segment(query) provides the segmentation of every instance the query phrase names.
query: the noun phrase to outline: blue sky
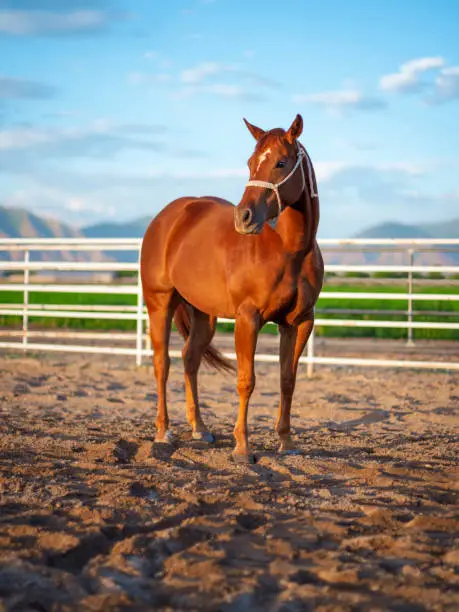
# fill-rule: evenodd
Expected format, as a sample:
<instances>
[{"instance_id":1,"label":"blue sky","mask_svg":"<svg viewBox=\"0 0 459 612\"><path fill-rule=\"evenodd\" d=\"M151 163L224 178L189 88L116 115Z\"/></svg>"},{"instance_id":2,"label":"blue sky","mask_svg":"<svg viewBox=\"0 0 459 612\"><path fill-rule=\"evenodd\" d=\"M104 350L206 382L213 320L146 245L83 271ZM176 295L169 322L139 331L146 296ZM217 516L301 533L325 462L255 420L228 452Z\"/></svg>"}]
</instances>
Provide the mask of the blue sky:
<instances>
[{"instance_id":1,"label":"blue sky","mask_svg":"<svg viewBox=\"0 0 459 612\"><path fill-rule=\"evenodd\" d=\"M301 140L311 155L319 181L322 237L345 237L386 219L412 223L459 217L459 3L454 0L390 0L370 2L359 0L289 0L168 0L0 0L0 203L22 207L80 225L106 220L123 221L156 213L171 200L182 195L217 195L238 203L248 177L246 163L255 143L242 122L242 116L263 128L288 127L298 111L304 116L304 131Z\"/></svg>"}]
</instances>

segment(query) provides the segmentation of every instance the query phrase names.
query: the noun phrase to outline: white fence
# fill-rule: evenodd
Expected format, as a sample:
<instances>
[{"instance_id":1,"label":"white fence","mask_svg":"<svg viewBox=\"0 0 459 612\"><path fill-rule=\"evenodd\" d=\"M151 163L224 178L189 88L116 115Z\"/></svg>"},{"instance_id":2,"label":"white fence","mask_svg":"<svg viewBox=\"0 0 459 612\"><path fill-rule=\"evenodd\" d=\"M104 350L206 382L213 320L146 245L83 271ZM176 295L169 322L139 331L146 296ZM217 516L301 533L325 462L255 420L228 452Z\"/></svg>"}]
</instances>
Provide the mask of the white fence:
<instances>
[{"instance_id":1,"label":"white fence","mask_svg":"<svg viewBox=\"0 0 459 612\"><path fill-rule=\"evenodd\" d=\"M7 260L0 260L0 272L22 274L22 282L11 282L3 273L0 284L0 292L20 291L24 299L18 304L0 303L0 317L16 316L22 317L22 330L0 329L0 336L12 338L7 341L0 341L0 348L11 349L117 354L135 356L139 366L144 357L152 355L146 331L147 314L144 308L138 263L123 263L111 261L38 261L32 256L37 253L51 257L53 252L94 253L117 251L134 252L138 261L141 239L0 239L0 258L7 252L12 256ZM423 322L413 320L413 304L418 301L459 301L459 294L413 292L413 274L438 272L459 275L459 265L416 265L415 259L418 254L428 252L459 252L459 239L396 240L372 239L334 240L320 240L321 249L328 251L391 252L405 252L408 265L326 265L326 271L337 273L360 272L402 272L407 274L406 293L357 291L323 291L321 297L333 300L348 299L394 300L407 301L406 321L316 318L316 326L401 328L407 330L408 343L413 343L413 329L430 329L459 330L459 323L439 321ZM307 364L310 376L314 364L359 365L459 370L459 362L353 358L343 357L321 357L314 354L314 333L308 343L307 354L301 358L301 363ZM127 320L136 322L136 333L91 332L52 330L31 330L29 320L37 317L68 318L105 320ZM41 304L29 303L31 292L87 294L136 295L136 306ZM134 272L136 282L127 284L115 279L109 283L47 282L34 282L33 272L47 272L61 273ZM278 361L278 355L256 354L258 361ZM117 346L101 345L109 340L118 342ZM35 338L56 340L52 342L36 342ZM171 351L172 358L180 356L179 351ZM118 346L123 342L129 342L134 346ZM89 340L94 344L72 343ZM235 353L225 353L230 358L235 359Z\"/></svg>"}]
</instances>

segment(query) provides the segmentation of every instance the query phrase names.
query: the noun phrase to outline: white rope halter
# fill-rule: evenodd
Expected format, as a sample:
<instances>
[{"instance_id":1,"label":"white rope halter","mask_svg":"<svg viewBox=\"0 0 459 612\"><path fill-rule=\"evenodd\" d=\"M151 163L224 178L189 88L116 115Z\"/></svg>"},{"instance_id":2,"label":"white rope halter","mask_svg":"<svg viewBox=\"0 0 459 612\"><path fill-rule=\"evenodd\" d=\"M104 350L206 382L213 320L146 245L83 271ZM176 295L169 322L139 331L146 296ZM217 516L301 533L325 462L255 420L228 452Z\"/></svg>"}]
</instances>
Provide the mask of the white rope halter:
<instances>
[{"instance_id":1,"label":"white rope halter","mask_svg":"<svg viewBox=\"0 0 459 612\"><path fill-rule=\"evenodd\" d=\"M302 182L302 193L304 190L306 185L304 171L302 162L305 157L308 168L308 175L310 187L310 195L312 199L319 196L314 190L314 185L312 175L312 164L308 154L302 144L297 141L298 158L294 167L288 175L283 180L276 184L259 180L250 180L246 185L246 187L259 187L273 190L277 198L279 210L279 214L283 211L282 202L279 192L279 187L288 181L294 174L299 166L301 170Z\"/></svg>"}]
</instances>

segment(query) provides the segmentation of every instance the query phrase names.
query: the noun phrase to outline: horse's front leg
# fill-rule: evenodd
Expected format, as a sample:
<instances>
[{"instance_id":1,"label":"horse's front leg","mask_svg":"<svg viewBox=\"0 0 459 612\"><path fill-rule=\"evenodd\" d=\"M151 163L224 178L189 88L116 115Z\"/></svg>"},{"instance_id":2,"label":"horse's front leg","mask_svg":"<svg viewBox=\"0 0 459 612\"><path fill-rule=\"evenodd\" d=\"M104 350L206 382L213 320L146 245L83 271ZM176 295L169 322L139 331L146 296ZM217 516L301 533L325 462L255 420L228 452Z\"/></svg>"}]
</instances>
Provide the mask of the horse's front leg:
<instances>
[{"instance_id":1,"label":"horse's front leg","mask_svg":"<svg viewBox=\"0 0 459 612\"><path fill-rule=\"evenodd\" d=\"M235 326L235 346L237 355L238 369L237 386L240 400L238 416L234 431L236 445L232 455L235 462L240 463L254 463L254 456L249 453L247 422L248 404L255 385L254 358L258 334L260 327L260 318L258 313L252 306L240 307Z\"/></svg>"},{"instance_id":2,"label":"horse's front leg","mask_svg":"<svg viewBox=\"0 0 459 612\"><path fill-rule=\"evenodd\" d=\"M297 326L279 326L280 334L280 384L281 388L280 403L276 429L281 441L279 451L283 453L292 453L296 451L295 446L291 439L290 430L290 416L292 400L295 387L298 362L301 355L312 331L314 321L311 319L304 322Z\"/></svg>"}]
</instances>

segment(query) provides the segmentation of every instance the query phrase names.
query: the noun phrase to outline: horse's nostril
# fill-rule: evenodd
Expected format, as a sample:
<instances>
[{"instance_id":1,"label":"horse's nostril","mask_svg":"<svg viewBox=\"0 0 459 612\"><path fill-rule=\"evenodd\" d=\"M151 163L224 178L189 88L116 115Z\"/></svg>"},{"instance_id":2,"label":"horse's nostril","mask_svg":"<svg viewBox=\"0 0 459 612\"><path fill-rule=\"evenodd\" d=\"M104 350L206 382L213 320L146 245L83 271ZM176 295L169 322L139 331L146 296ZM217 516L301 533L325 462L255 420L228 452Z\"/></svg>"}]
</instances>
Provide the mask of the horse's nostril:
<instances>
[{"instance_id":1,"label":"horse's nostril","mask_svg":"<svg viewBox=\"0 0 459 612\"><path fill-rule=\"evenodd\" d=\"M246 209L243 214L242 217L242 222L247 225L248 224L249 224L252 218L252 213L250 209Z\"/></svg>"}]
</instances>

